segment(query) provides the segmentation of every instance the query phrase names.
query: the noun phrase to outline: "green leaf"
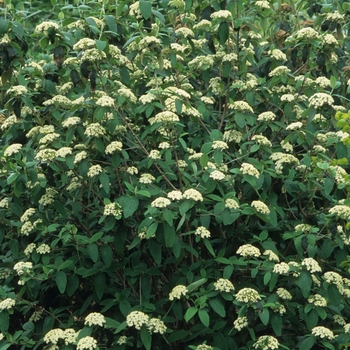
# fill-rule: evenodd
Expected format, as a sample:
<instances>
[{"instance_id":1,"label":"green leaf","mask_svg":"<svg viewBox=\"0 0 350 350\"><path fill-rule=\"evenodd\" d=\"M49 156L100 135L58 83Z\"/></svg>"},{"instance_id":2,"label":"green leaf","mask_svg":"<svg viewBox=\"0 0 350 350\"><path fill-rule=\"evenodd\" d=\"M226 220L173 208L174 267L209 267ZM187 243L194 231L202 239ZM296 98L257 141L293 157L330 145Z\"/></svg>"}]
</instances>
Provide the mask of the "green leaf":
<instances>
[{"instance_id":1,"label":"green leaf","mask_svg":"<svg viewBox=\"0 0 350 350\"><path fill-rule=\"evenodd\" d=\"M113 257L113 252L111 247L107 244L103 245L100 251L101 257L104 264L108 269L111 265Z\"/></svg>"},{"instance_id":2,"label":"green leaf","mask_svg":"<svg viewBox=\"0 0 350 350\"><path fill-rule=\"evenodd\" d=\"M53 316L48 316L46 317L45 317L42 330L43 334L45 334L52 330L55 322L55 317ZM0 321L0 325L2 324ZM1 316L1 312L0 314Z\"/></svg>"},{"instance_id":3,"label":"green leaf","mask_svg":"<svg viewBox=\"0 0 350 350\"><path fill-rule=\"evenodd\" d=\"M56 282L57 287L61 294L62 294L65 292L67 284L67 276L65 272L61 270L57 272L55 280Z\"/></svg>"},{"instance_id":4,"label":"green leaf","mask_svg":"<svg viewBox=\"0 0 350 350\"><path fill-rule=\"evenodd\" d=\"M146 327L142 327L140 331L140 334L141 340L146 350L151 350L152 337L150 333L147 329Z\"/></svg>"},{"instance_id":5,"label":"green leaf","mask_svg":"<svg viewBox=\"0 0 350 350\"><path fill-rule=\"evenodd\" d=\"M120 325L120 322L117 321L111 318L107 317L105 317L106 322L105 325L106 326L108 327L117 329Z\"/></svg>"},{"instance_id":6,"label":"green leaf","mask_svg":"<svg viewBox=\"0 0 350 350\"><path fill-rule=\"evenodd\" d=\"M139 204L139 200L137 197L127 196L123 196L118 199L119 204L120 204L123 211L124 218L128 218L134 214L137 209Z\"/></svg>"},{"instance_id":7,"label":"green leaf","mask_svg":"<svg viewBox=\"0 0 350 350\"><path fill-rule=\"evenodd\" d=\"M222 21L224 22L221 22L218 29L219 39L220 44L224 45L227 40L229 36L229 27L227 22L226 21Z\"/></svg>"},{"instance_id":8,"label":"green leaf","mask_svg":"<svg viewBox=\"0 0 350 350\"><path fill-rule=\"evenodd\" d=\"M79 283L80 281L78 276L76 275L70 275L68 279L67 286L66 291L67 289L67 294L70 298L73 295L78 288L79 287Z\"/></svg>"},{"instance_id":9,"label":"green leaf","mask_svg":"<svg viewBox=\"0 0 350 350\"><path fill-rule=\"evenodd\" d=\"M295 283L300 289L304 298L308 298L308 296L309 296L312 284L312 279L309 272L307 271L301 271L300 274Z\"/></svg>"},{"instance_id":10,"label":"green leaf","mask_svg":"<svg viewBox=\"0 0 350 350\"><path fill-rule=\"evenodd\" d=\"M270 321L272 328L276 335L277 336L281 336L282 332L282 318L279 314L275 313L272 313L271 316L271 321Z\"/></svg>"},{"instance_id":11,"label":"green leaf","mask_svg":"<svg viewBox=\"0 0 350 350\"><path fill-rule=\"evenodd\" d=\"M101 172L99 175L99 181L101 184L104 190L108 195L110 187L109 181L109 178L107 174L105 172Z\"/></svg>"},{"instance_id":12,"label":"green leaf","mask_svg":"<svg viewBox=\"0 0 350 350\"><path fill-rule=\"evenodd\" d=\"M218 314L218 315L222 317L226 317L226 311L224 306L221 300L217 298L212 298L214 299L209 299L209 304L212 308L214 312Z\"/></svg>"},{"instance_id":13,"label":"green leaf","mask_svg":"<svg viewBox=\"0 0 350 350\"><path fill-rule=\"evenodd\" d=\"M312 348L316 341L316 337L314 336L310 336L306 338L301 342L299 350L310 350Z\"/></svg>"},{"instance_id":14,"label":"green leaf","mask_svg":"<svg viewBox=\"0 0 350 350\"><path fill-rule=\"evenodd\" d=\"M170 343L173 343L178 341L179 340L186 338L189 334L189 332L184 330L177 330L179 331L175 331L169 335L168 339Z\"/></svg>"},{"instance_id":15,"label":"green leaf","mask_svg":"<svg viewBox=\"0 0 350 350\"><path fill-rule=\"evenodd\" d=\"M270 315L269 310L267 308L263 308L263 310L258 312L258 315L262 323L266 326L268 324Z\"/></svg>"},{"instance_id":16,"label":"green leaf","mask_svg":"<svg viewBox=\"0 0 350 350\"><path fill-rule=\"evenodd\" d=\"M9 314L7 310L2 310L2 312L0 312L0 329L1 333L6 334L8 330L9 326Z\"/></svg>"},{"instance_id":17,"label":"green leaf","mask_svg":"<svg viewBox=\"0 0 350 350\"><path fill-rule=\"evenodd\" d=\"M212 256L214 257L216 256L212 246L210 242L207 238L204 238L203 241L206 247Z\"/></svg>"},{"instance_id":18,"label":"green leaf","mask_svg":"<svg viewBox=\"0 0 350 350\"><path fill-rule=\"evenodd\" d=\"M187 289L189 293L190 293L196 290L207 281L207 278L203 278L198 280L194 282L193 282L187 286Z\"/></svg>"},{"instance_id":19,"label":"green leaf","mask_svg":"<svg viewBox=\"0 0 350 350\"><path fill-rule=\"evenodd\" d=\"M159 265L161 264L162 256L162 250L161 245L154 239L152 239L148 241L148 246L151 254L156 264Z\"/></svg>"},{"instance_id":20,"label":"green leaf","mask_svg":"<svg viewBox=\"0 0 350 350\"><path fill-rule=\"evenodd\" d=\"M193 318L198 311L199 310L195 307L192 307L188 308L185 314L184 318L186 322L187 322Z\"/></svg>"},{"instance_id":21,"label":"green leaf","mask_svg":"<svg viewBox=\"0 0 350 350\"><path fill-rule=\"evenodd\" d=\"M265 273L264 278L264 285L267 285L270 281L272 276L271 271L270 273L269 271Z\"/></svg>"},{"instance_id":22,"label":"green leaf","mask_svg":"<svg viewBox=\"0 0 350 350\"><path fill-rule=\"evenodd\" d=\"M89 256L93 262L97 262L99 258L99 254L97 245L94 243L87 245L87 249Z\"/></svg>"},{"instance_id":23,"label":"green leaf","mask_svg":"<svg viewBox=\"0 0 350 350\"><path fill-rule=\"evenodd\" d=\"M203 154L200 158L199 163L200 161L200 164L202 167L203 168L207 166L209 159L208 155L207 154Z\"/></svg>"},{"instance_id":24,"label":"green leaf","mask_svg":"<svg viewBox=\"0 0 350 350\"><path fill-rule=\"evenodd\" d=\"M4 35L6 33L9 26L10 21L8 20L0 19L0 35Z\"/></svg>"},{"instance_id":25,"label":"green leaf","mask_svg":"<svg viewBox=\"0 0 350 350\"><path fill-rule=\"evenodd\" d=\"M100 273L95 276L93 282L94 290L98 299L98 300L102 300L102 297L105 291L106 287L106 278L104 273Z\"/></svg>"},{"instance_id":26,"label":"green leaf","mask_svg":"<svg viewBox=\"0 0 350 350\"><path fill-rule=\"evenodd\" d=\"M198 311L198 315L200 320L204 326L209 327L210 321L210 317L208 313L208 312L203 309L201 309Z\"/></svg>"},{"instance_id":27,"label":"green leaf","mask_svg":"<svg viewBox=\"0 0 350 350\"><path fill-rule=\"evenodd\" d=\"M118 33L118 28L116 22L115 16L109 15L105 15L104 17L109 30L115 33Z\"/></svg>"},{"instance_id":28,"label":"green leaf","mask_svg":"<svg viewBox=\"0 0 350 350\"><path fill-rule=\"evenodd\" d=\"M142 15L146 20L149 19L152 13L152 5L150 1L140 0L139 3L139 7Z\"/></svg>"},{"instance_id":29,"label":"green leaf","mask_svg":"<svg viewBox=\"0 0 350 350\"><path fill-rule=\"evenodd\" d=\"M164 222L163 224L164 238L166 247L170 248L173 247L176 237L176 232L174 226L167 224L169 223Z\"/></svg>"},{"instance_id":30,"label":"green leaf","mask_svg":"<svg viewBox=\"0 0 350 350\"><path fill-rule=\"evenodd\" d=\"M155 233L158 227L158 222L153 222L148 228L146 233L146 237L147 239L152 237Z\"/></svg>"},{"instance_id":31,"label":"green leaf","mask_svg":"<svg viewBox=\"0 0 350 350\"><path fill-rule=\"evenodd\" d=\"M169 209L165 208L163 211L163 214L164 218L169 226L173 226L173 215L171 211Z\"/></svg>"},{"instance_id":32,"label":"green leaf","mask_svg":"<svg viewBox=\"0 0 350 350\"><path fill-rule=\"evenodd\" d=\"M310 330L318 324L318 319L319 317L317 311L314 309L309 312L309 313L304 315L304 319L306 323L308 329Z\"/></svg>"},{"instance_id":33,"label":"green leaf","mask_svg":"<svg viewBox=\"0 0 350 350\"><path fill-rule=\"evenodd\" d=\"M13 183L15 181L16 181L19 175L20 174L16 172L11 174L10 174L7 179L7 184L9 185Z\"/></svg>"},{"instance_id":34,"label":"green leaf","mask_svg":"<svg viewBox=\"0 0 350 350\"><path fill-rule=\"evenodd\" d=\"M190 208L192 208L194 204L191 200L190 200L185 200L185 201L181 203L179 207L179 211L182 217Z\"/></svg>"}]
</instances>

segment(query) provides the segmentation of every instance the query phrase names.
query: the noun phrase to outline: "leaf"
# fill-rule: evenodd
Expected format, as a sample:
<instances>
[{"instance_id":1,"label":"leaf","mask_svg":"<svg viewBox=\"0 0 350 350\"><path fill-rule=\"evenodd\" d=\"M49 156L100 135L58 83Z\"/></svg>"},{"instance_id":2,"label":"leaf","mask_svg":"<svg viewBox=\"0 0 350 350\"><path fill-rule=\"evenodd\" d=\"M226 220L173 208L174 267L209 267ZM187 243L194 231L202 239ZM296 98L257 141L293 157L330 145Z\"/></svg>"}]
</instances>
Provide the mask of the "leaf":
<instances>
[{"instance_id":1,"label":"leaf","mask_svg":"<svg viewBox=\"0 0 350 350\"><path fill-rule=\"evenodd\" d=\"M301 342L299 350L308 350L312 348L316 341L316 337L315 336L311 336L307 338L306 338Z\"/></svg>"},{"instance_id":2,"label":"leaf","mask_svg":"<svg viewBox=\"0 0 350 350\"><path fill-rule=\"evenodd\" d=\"M52 330L55 322L55 317L53 316L48 316L46 317L45 317L42 330L43 334L45 334ZM1 312L0 314L1 316ZM1 321L0 323L1 325Z\"/></svg>"},{"instance_id":3,"label":"leaf","mask_svg":"<svg viewBox=\"0 0 350 350\"><path fill-rule=\"evenodd\" d=\"M162 252L161 245L154 239L148 241L148 246L151 254L156 264L159 265L161 264L162 254Z\"/></svg>"},{"instance_id":4,"label":"leaf","mask_svg":"<svg viewBox=\"0 0 350 350\"><path fill-rule=\"evenodd\" d=\"M214 251L210 242L207 238L204 238L203 241L206 247L212 256L214 257L216 256Z\"/></svg>"},{"instance_id":5,"label":"leaf","mask_svg":"<svg viewBox=\"0 0 350 350\"><path fill-rule=\"evenodd\" d=\"M111 247L107 244L103 245L100 251L101 257L104 264L108 269L111 265L113 257L113 252Z\"/></svg>"},{"instance_id":6,"label":"leaf","mask_svg":"<svg viewBox=\"0 0 350 350\"><path fill-rule=\"evenodd\" d=\"M107 174L105 172L101 172L99 175L99 181L101 184L104 190L108 195L110 187L109 181L109 178Z\"/></svg>"},{"instance_id":7,"label":"leaf","mask_svg":"<svg viewBox=\"0 0 350 350\"><path fill-rule=\"evenodd\" d=\"M198 312L198 314L199 318L204 326L209 327L210 322L210 318L208 312L202 309L201 308Z\"/></svg>"},{"instance_id":8,"label":"leaf","mask_svg":"<svg viewBox=\"0 0 350 350\"><path fill-rule=\"evenodd\" d=\"M70 298L73 295L78 288L79 286L79 277L77 275L73 275L68 278L67 286L66 291L67 289L67 294Z\"/></svg>"},{"instance_id":9,"label":"leaf","mask_svg":"<svg viewBox=\"0 0 350 350\"><path fill-rule=\"evenodd\" d=\"M258 311L258 315L262 323L266 326L268 324L270 316L269 311L267 308L263 308L263 310L259 312Z\"/></svg>"},{"instance_id":10,"label":"leaf","mask_svg":"<svg viewBox=\"0 0 350 350\"><path fill-rule=\"evenodd\" d=\"M110 328L114 328L116 329L120 326L120 322L117 321L111 318L107 317L105 317L106 322L105 325L106 326Z\"/></svg>"},{"instance_id":11,"label":"leaf","mask_svg":"<svg viewBox=\"0 0 350 350\"><path fill-rule=\"evenodd\" d=\"M123 211L124 218L127 218L133 215L137 209L139 204L139 200L137 197L127 196L121 196L118 201Z\"/></svg>"},{"instance_id":12,"label":"leaf","mask_svg":"<svg viewBox=\"0 0 350 350\"><path fill-rule=\"evenodd\" d=\"M203 154L200 158L199 163L200 161L200 164L202 167L203 168L207 166L209 159L208 155L207 154Z\"/></svg>"},{"instance_id":13,"label":"leaf","mask_svg":"<svg viewBox=\"0 0 350 350\"><path fill-rule=\"evenodd\" d=\"M99 254L97 245L94 243L87 245L87 249L89 256L93 262L97 262L99 258Z\"/></svg>"},{"instance_id":14,"label":"leaf","mask_svg":"<svg viewBox=\"0 0 350 350\"><path fill-rule=\"evenodd\" d=\"M272 313L271 316L271 321L270 321L272 328L277 336L281 336L282 332L282 318L279 314L275 313Z\"/></svg>"},{"instance_id":15,"label":"leaf","mask_svg":"<svg viewBox=\"0 0 350 350\"><path fill-rule=\"evenodd\" d=\"M226 21L222 21L224 22L221 22L218 29L219 39L220 44L224 45L229 36L229 27L227 22Z\"/></svg>"},{"instance_id":16,"label":"leaf","mask_svg":"<svg viewBox=\"0 0 350 350\"><path fill-rule=\"evenodd\" d=\"M118 28L116 22L115 16L109 15L105 15L104 17L109 30L115 33L119 32L118 31Z\"/></svg>"},{"instance_id":17,"label":"leaf","mask_svg":"<svg viewBox=\"0 0 350 350\"><path fill-rule=\"evenodd\" d=\"M219 316L224 317L226 317L226 311L224 306L220 299L216 298L212 298L214 299L209 299L209 304L212 308L214 312L216 312Z\"/></svg>"},{"instance_id":18,"label":"leaf","mask_svg":"<svg viewBox=\"0 0 350 350\"><path fill-rule=\"evenodd\" d=\"M95 40L96 46L96 47L99 51L103 51L105 48L107 44L107 42L102 40Z\"/></svg>"},{"instance_id":19,"label":"leaf","mask_svg":"<svg viewBox=\"0 0 350 350\"><path fill-rule=\"evenodd\" d=\"M150 1L140 0L139 3L139 7L142 15L146 20L149 19L152 13L152 5Z\"/></svg>"},{"instance_id":20,"label":"leaf","mask_svg":"<svg viewBox=\"0 0 350 350\"><path fill-rule=\"evenodd\" d=\"M146 234L146 238L148 239L152 237L155 233L158 227L158 222L153 222L148 228Z\"/></svg>"},{"instance_id":21,"label":"leaf","mask_svg":"<svg viewBox=\"0 0 350 350\"><path fill-rule=\"evenodd\" d=\"M152 337L150 333L147 329L146 327L142 327L140 331L140 334L141 340L146 350L151 350Z\"/></svg>"},{"instance_id":22,"label":"leaf","mask_svg":"<svg viewBox=\"0 0 350 350\"><path fill-rule=\"evenodd\" d=\"M7 310L2 310L2 312L0 312L0 329L1 333L6 334L8 332L9 324L9 314Z\"/></svg>"},{"instance_id":23,"label":"leaf","mask_svg":"<svg viewBox=\"0 0 350 350\"><path fill-rule=\"evenodd\" d=\"M186 338L188 336L189 332L184 330L179 330L170 334L168 338L168 341L171 343L177 342L179 340Z\"/></svg>"},{"instance_id":24,"label":"leaf","mask_svg":"<svg viewBox=\"0 0 350 350\"><path fill-rule=\"evenodd\" d=\"M106 278L104 273L100 273L95 276L93 281L94 289L95 292L98 299L101 300L106 288Z\"/></svg>"},{"instance_id":25,"label":"leaf","mask_svg":"<svg viewBox=\"0 0 350 350\"><path fill-rule=\"evenodd\" d=\"M300 289L304 298L308 298L308 296L309 296L312 284L312 280L309 272L307 271L301 271L299 276L295 283Z\"/></svg>"},{"instance_id":26,"label":"leaf","mask_svg":"<svg viewBox=\"0 0 350 350\"><path fill-rule=\"evenodd\" d=\"M271 271L270 273L269 271L265 273L264 278L264 285L267 285L270 281L272 276Z\"/></svg>"},{"instance_id":27,"label":"leaf","mask_svg":"<svg viewBox=\"0 0 350 350\"><path fill-rule=\"evenodd\" d=\"M188 308L185 314L184 318L186 322L187 322L193 318L198 311L199 310L195 307L192 307Z\"/></svg>"},{"instance_id":28,"label":"leaf","mask_svg":"<svg viewBox=\"0 0 350 350\"><path fill-rule=\"evenodd\" d=\"M198 280L194 282L193 282L187 286L187 289L189 293L190 293L196 290L207 281L207 278L203 278Z\"/></svg>"},{"instance_id":29,"label":"leaf","mask_svg":"<svg viewBox=\"0 0 350 350\"><path fill-rule=\"evenodd\" d=\"M163 233L166 247L167 247L171 248L174 244L176 236L176 232L174 227L165 222L163 224Z\"/></svg>"},{"instance_id":30,"label":"leaf","mask_svg":"<svg viewBox=\"0 0 350 350\"><path fill-rule=\"evenodd\" d=\"M317 311L314 309L309 312L309 313L304 315L304 319L309 330L310 330L317 325L319 316L318 315Z\"/></svg>"},{"instance_id":31,"label":"leaf","mask_svg":"<svg viewBox=\"0 0 350 350\"><path fill-rule=\"evenodd\" d=\"M57 287L61 294L63 294L65 292L67 284L67 276L65 272L63 271L58 271L55 279Z\"/></svg>"}]
</instances>

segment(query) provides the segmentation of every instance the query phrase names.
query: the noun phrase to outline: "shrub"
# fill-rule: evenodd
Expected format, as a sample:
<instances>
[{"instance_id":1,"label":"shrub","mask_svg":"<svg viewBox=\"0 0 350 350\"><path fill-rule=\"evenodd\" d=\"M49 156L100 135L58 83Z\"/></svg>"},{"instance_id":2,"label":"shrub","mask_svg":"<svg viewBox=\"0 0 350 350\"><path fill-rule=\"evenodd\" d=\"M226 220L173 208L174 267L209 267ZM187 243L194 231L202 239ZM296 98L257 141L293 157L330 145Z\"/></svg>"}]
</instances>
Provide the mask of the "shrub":
<instances>
[{"instance_id":1,"label":"shrub","mask_svg":"<svg viewBox=\"0 0 350 350\"><path fill-rule=\"evenodd\" d=\"M0 349L120 349L133 348L158 349L277 349L346 348L350 342L349 304L350 288L348 249L350 212L348 161L349 155L349 91L348 40L349 4L344 1L333 2L223 1L125 1L112 4L108 1L41 4L49 10L47 19L28 3L17 4L7 0L1 9L0 30L1 77L0 208L1 279L0 300Z\"/></svg>"}]
</instances>

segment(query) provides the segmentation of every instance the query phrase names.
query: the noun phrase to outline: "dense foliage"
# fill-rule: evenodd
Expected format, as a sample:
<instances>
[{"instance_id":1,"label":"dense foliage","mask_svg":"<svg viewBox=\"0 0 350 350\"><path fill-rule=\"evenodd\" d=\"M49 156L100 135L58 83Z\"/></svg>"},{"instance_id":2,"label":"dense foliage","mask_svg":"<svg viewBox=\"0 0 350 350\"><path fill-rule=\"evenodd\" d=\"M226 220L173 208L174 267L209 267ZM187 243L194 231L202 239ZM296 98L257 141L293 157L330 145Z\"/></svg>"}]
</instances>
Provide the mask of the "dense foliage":
<instances>
[{"instance_id":1,"label":"dense foliage","mask_svg":"<svg viewBox=\"0 0 350 350\"><path fill-rule=\"evenodd\" d=\"M347 349L350 343L350 262L348 258L350 242L349 151L350 41L348 37L350 5L347 1L287 1L214 0L66 1L65 6L56 2L17 2L0 1L0 163L0 281L0 349L243 349Z\"/></svg>"}]
</instances>

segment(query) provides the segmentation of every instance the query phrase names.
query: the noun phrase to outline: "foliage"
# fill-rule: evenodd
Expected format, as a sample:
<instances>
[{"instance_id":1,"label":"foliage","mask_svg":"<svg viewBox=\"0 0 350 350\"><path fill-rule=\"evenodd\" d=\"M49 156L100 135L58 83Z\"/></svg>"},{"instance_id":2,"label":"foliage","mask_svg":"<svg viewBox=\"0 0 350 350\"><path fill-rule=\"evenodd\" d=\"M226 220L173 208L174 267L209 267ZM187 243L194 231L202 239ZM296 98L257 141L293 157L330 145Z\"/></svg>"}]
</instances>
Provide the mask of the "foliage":
<instances>
[{"instance_id":1,"label":"foliage","mask_svg":"<svg viewBox=\"0 0 350 350\"><path fill-rule=\"evenodd\" d=\"M64 6L57 3L18 3L8 0L1 6L0 29L1 80L0 201L1 286L0 291L0 349L208 349L346 349L350 342L350 284L348 259L350 240L349 112L349 4L345 1L219 1L195 0L66 2Z\"/></svg>"}]
</instances>

